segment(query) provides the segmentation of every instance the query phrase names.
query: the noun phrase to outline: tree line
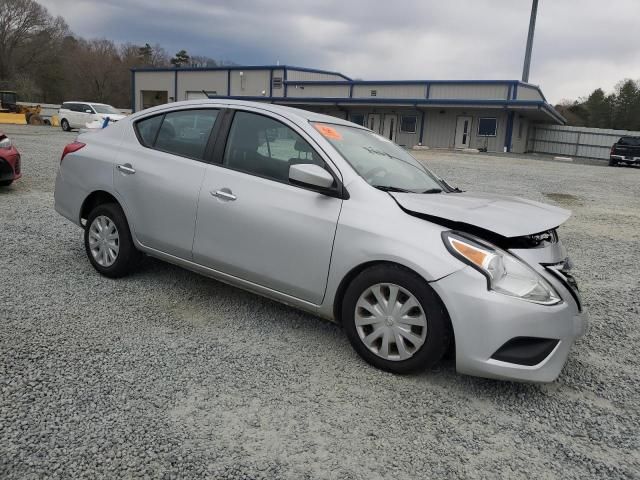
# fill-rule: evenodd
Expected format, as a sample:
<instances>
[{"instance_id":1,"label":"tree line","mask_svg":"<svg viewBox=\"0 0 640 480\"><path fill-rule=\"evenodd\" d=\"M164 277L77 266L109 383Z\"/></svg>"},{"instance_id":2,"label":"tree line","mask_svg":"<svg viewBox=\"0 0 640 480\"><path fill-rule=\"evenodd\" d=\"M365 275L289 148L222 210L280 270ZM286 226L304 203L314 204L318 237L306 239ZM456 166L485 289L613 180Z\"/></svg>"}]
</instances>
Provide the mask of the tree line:
<instances>
[{"instance_id":1,"label":"tree line","mask_svg":"<svg viewBox=\"0 0 640 480\"><path fill-rule=\"evenodd\" d=\"M564 102L555 108L568 120L568 125L613 129L640 131L640 80L636 81L629 79L624 79L617 84L614 91L608 94L601 88L594 90L588 97L575 101Z\"/></svg>"},{"instance_id":2,"label":"tree line","mask_svg":"<svg viewBox=\"0 0 640 480\"><path fill-rule=\"evenodd\" d=\"M136 67L177 67L188 66L209 67L218 65L217 60L202 56L191 56L183 49L171 57L161 45L147 43L141 46L131 43L119 44L107 39L85 39L73 34L63 17L53 17L47 9L34 0L0 0L0 90L13 90L17 92L19 100L35 103L59 103L72 99L107 103L120 108L129 108L131 83L130 69Z\"/></svg>"}]
</instances>

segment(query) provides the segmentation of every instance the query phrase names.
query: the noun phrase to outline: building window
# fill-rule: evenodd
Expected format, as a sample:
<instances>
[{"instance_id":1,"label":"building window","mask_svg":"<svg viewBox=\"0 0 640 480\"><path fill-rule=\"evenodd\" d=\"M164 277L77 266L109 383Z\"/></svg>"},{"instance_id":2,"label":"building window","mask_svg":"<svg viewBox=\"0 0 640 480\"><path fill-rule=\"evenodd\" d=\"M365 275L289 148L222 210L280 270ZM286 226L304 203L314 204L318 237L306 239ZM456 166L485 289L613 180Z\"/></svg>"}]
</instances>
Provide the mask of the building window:
<instances>
[{"instance_id":1,"label":"building window","mask_svg":"<svg viewBox=\"0 0 640 480\"><path fill-rule=\"evenodd\" d=\"M406 133L416 133L417 125L417 116L402 116L401 119L400 131Z\"/></svg>"},{"instance_id":2,"label":"building window","mask_svg":"<svg viewBox=\"0 0 640 480\"><path fill-rule=\"evenodd\" d=\"M497 118L480 118L478 124L478 136L485 137L495 137L497 132Z\"/></svg>"},{"instance_id":3,"label":"building window","mask_svg":"<svg viewBox=\"0 0 640 480\"><path fill-rule=\"evenodd\" d=\"M283 84L283 80L282 77L273 77L272 82L272 87L274 90L277 89L281 89Z\"/></svg>"},{"instance_id":4,"label":"building window","mask_svg":"<svg viewBox=\"0 0 640 480\"><path fill-rule=\"evenodd\" d=\"M373 97L377 96L377 90L370 90L370 96Z\"/></svg>"},{"instance_id":5,"label":"building window","mask_svg":"<svg viewBox=\"0 0 640 480\"><path fill-rule=\"evenodd\" d=\"M364 114L351 114L350 117L350 121L356 124L364 126Z\"/></svg>"}]
</instances>

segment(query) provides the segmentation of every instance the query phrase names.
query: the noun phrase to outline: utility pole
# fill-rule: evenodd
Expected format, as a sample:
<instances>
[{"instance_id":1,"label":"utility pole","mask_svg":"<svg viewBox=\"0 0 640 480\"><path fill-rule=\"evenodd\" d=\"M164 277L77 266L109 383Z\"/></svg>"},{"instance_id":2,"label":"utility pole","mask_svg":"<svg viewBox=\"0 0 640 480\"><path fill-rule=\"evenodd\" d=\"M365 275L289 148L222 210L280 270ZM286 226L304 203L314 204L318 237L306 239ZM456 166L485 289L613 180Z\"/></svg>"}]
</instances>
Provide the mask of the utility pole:
<instances>
[{"instance_id":1,"label":"utility pole","mask_svg":"<svg viewBox=\"0 0 640 480\"><path fill-rule=\"evenodd\" d=\"M531 55L536 21L538 5L538 0L532 0L532 6L526 47L526 49L522 77L522 82L529 82L529 76L531 59Z\"/></svg>"}]
</instances>

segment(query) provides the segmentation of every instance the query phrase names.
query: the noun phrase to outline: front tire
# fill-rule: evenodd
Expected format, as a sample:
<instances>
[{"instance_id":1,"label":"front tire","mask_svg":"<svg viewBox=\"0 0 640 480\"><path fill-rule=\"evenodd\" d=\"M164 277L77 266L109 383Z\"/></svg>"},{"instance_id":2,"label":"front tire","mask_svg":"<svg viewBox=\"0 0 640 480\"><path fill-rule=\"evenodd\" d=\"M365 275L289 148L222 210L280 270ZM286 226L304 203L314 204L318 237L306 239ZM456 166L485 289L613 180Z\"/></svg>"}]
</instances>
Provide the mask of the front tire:
<instances>
[{"instance_id":1,"label":"front tire","mask_svg":"<svg viewBox=\"0 0 640 480\"><path fill-rule=\"evenodd\" d=\"M13 182L13 180L2 180L4 181L0 181L0 187L5 187L10 186Z\"/></svg>"},{"instance_id":2,"label":"front tire","mask_svg":"<svg viewBox=\"0 0 640 480\"><path fill-rule=\"evenodd\" d=\"M427 369L439 361L449 347L451 336L451 329L447 313L439 298L427 282L416 274L400 266L386 264L374 266L363 271L353 280L347 289L342 305L342 321L346 334L357 353L370 364L382 370L403 374Z\"/></svg>"},{"instance_id":3,"label":"front tire","mask_svg":"<svg viewBox=\"0 0 640 480\"><path fill-rule=\"evenodd\" d=\"M68 121L66 119L62 119L60 123L62 130L66 132L70 132L71 130L71 128Z\"/></svg>"},{"instance_id":4,"label":"front tire","mask_svg":"<svg viewBox=\"0 0 640 480\"><path fill-rule=\"evenodd\" d=\"M112 278L124 277L136 268L141 258L141 253L135 248L126 218L120 206L114 203L106 203L98 206L92 210L88 217L85 229L84 240L86 253L92 266L102 275Z\"/></svg>"}]
</instances>

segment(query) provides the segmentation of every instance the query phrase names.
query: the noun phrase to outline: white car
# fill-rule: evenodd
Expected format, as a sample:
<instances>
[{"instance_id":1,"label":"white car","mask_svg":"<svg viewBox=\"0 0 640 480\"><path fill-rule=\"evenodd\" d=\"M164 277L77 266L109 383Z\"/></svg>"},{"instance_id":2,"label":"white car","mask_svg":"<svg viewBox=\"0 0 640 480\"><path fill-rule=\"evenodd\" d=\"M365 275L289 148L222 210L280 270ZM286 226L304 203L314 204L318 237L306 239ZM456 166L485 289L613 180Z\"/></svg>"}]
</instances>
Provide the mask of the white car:
<instances>
[{"instance_id":1,"label":"white car","mask_svg":"<svg viewBox=\"0 0 640 480\"><path fill-rule=\"evenodd\" d=\"M90 124L102 125L107 117L111 123L120 120L126 116L115 108L107 104L75 101L64 102L58 112L59 119L61 128L65 131L71 131L71 129L88 128Z\"/></svg>"}]
</instances>

